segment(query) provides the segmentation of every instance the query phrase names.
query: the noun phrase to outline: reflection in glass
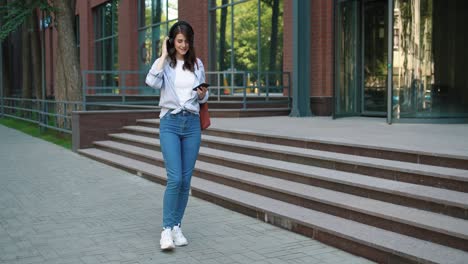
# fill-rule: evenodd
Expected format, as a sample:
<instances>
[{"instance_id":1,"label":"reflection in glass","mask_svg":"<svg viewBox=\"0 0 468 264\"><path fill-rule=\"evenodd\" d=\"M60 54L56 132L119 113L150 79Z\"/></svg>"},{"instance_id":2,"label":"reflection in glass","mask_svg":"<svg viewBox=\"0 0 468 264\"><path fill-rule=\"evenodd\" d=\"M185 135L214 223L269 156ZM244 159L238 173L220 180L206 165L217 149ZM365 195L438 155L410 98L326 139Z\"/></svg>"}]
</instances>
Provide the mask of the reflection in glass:
<instances>
[{"instance_id":1,"label":"reflection in glass","mask_svg":"<svg viewBox=\"0 0 468 264\"><path fill-rule=\"evenodd\" d=\"M357 92L361 89L358 89L357 59L358 21L357 17L358 1L346 1L344 2L340 2L337 11L338 12L337 16L338 20L337 25L337 56L337 67L336 98L337 102L335 112L336 115L341 115L352 114L358 112L357 101Z\"/></svg>"},{"instance_id":2,"label":"reflection in glass","mask_svg":"<svg viewBox=\"0 0 468 264\"><path fill-rule=\"evenodd\" d=\"M178 17L178 11L177 0L139 0L138 8L139 20L139 59L140 69L146 71L148 70L152 63L160 54L161 41L166 37L168 30Z\"/></svg>"},{"instance_id":3,"label":"reflection in glass","mask_svg":"<svg viewBox=\"0 0 468 264\"><path fill-rule=\"evenodd\" d=\"M226 71L222 76L216 77L221 86L237 87L248 86L247 93L260 92L259 86L263 86L267 92L283 92L281 87L283 77L281 73L282 69L283 23L283 0L258 1L239 1L217 0L211 2L211 12L215 25L214 30L216 34L214 41L217 52L212 53L215 71ZM231 94L244 90L238 89L225 89L220 93ZM246 82L244 85L242 72L246 72Z\"/></svg>"},{"instance_id":4,"label":"reflection in glass","mask_svg":"<svg viewBox=\"0 0 468 264\"><path fill-rule=\"evenodd\" d=\"M167 0L161 0L155 1L153 0L153 7L152 11L153 17L152 24L156 24L167 20L168 17L167 12Z\"/></svg>"},{"instance_id":5,"label":"reflection in glass","mask_svg":"<svg viewBox=\"0 0 468 264\"><path fill-rule=\"evenodd\" d=\"M468 57L468 34L466 28L468 24L468 1L462 0L395 0L394 13L394 39L399 41L397 46L394 42L393 85L393 116L397 118L404 117L414 118L455 117L468 117L468 83L467 79Z\"/></svg>"},{"instance_id":6,"label":"reflection in glass","mask_svg":"<svg viewBox=\"0 0 468 264\"><path fill-rule=\"evenodd\" d=\"M364 107L363 112L372 113L384 113L387 109L387 51L388 41L386 12L387 6L387 1L383 0L364 2L363 13L364 46L363 49L364 63L363 67L364 87L363 101Z\"/></svg>"},{"instance_id":7,"label":"reflection in glass","mask_svg":"<svg viewBox=\"0 0 468 264\"><path fill-rule=\"evenodd\" d=\"M138 17L139 25L138 33L139 39L139 48L138 53L139 69L144 72L148 71L152 64L161 54L160 48L161 48L163 39L167 36L169 28L176 22L178 15L178 0L139 0L138 9L139 19ZM142 89L139 93L148 94L156 94L160 92L149 88L144 84L144 76L142 75L139 82Z\"/></svg>"},{"instance_id":8,"label":"reflection in glass","mask_svg":"<svg viewBox=\"0 0 468 264\"><path fill-rule=\"evenodd\" d=\"M97 70L103 70L107 71L118 70L119 67L118 62L118 0L113 0L97 7L94 11L95 45L95 64L94 68ZM97 78L96 82L98 86L114 87L118 85L118 78L116 74L102 74ZM114 91L111 89L104 89L100 91L96 91L97 93L102 92L110 93Z\"/></svg>"},{"instance_id":9,"label":"reflection in glass","mask_svg":"<svg viewBox=\"0 0 468 264\"><path fill-rule=\"evenodd\" d=\"M167 6L168 10L168 20L173 20L178 18L178 0L168 0Z\"/></svg>"},{"instance_id":10,"label":"reflection in glass","mask_svg":"<svg viewBox=\"0 0 468 264\"><path fill-rule=\"evenodd\" d=\"M258 31L258 6L257 1L250 1L243 4L234 5L234 17L235 15L233 35L234 39L234 47L235 59L233 63L234 67L234 70L241 70L256 71L258 68L258 55L259 51L257 47ZM259 66L262 68L266 68L267 64ZM265 31L262 27L261 31Z\"/></svg>"},{"instance_id":11,"label":"reflection in glass","mask_svg":"<svg viewBox=\"0 0 468 264\"><path fill-rule=\"evenodd\" d=\"M152 30L153 29L149 28L143 31L139 31L139 37L141 45L140 44L139 55L139 59L142 64L148 65L151 63L152 53L152 47L151 43L152 41L151 34Z\"/></svg>"},{"instance_id":12,"label":"reflection in glass","mask_svg":"<svg viewBox=\"0 0 468 264\"><path fill-rule=\"evenodd\" d=\"M216 30L217 38L216 36L217 58L218 70L221 71L227 70L231 64L231 60L230 52L232 51L231 46L232 46L231 41L232 24L231 13L232 15L231 8L226 6L216 10L216 17L217 21L216 26L217 24ZM227 4L227 0L223 0L223 4L225 1Z\"/></svg>"},{"instance_id":13,"label":"reflection in glass","mask_svg":"<svg viewBox=\"0 0 468 264\"><path fill-rule=\"evenodd\" d=\"M139 0L138 7L139 12L138 19L139 23L138 26L140 27L144 27L151 24L151 7L152 1L150 0Z\"/></svg>"}]
</instances>

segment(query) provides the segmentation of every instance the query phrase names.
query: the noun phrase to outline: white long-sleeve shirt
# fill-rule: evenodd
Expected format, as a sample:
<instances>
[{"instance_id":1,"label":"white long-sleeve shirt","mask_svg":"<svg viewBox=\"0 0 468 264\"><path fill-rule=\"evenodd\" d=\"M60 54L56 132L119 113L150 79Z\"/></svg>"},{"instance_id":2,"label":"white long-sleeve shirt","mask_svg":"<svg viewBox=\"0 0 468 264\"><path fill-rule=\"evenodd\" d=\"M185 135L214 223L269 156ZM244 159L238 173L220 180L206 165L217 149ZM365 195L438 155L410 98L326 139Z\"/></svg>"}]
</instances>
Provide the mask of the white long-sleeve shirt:
<instances>
[{"instance_id":1,"label":"white long-sleeve shirt","mask_svg":"<svg viewBox=\"0 0 468 264\"><path fill-rule=\"evenodd\" d=\"M182 60L177 60L177 63L175 69L176 73L175 82L174 84L176 93L179 99L180 105L184 105L185 103L186 102L190 100L192 96L192 89L195 81L195 77L194 73L189 70L185 70L183 69L184 61Z\"/></svg>"},{"instance_id":2,"label":"white long-sleeve shirt","mask_svg":"<svg viewBox=\"0 0 468 264\"><path fill-rule=\"evenodd\" d=\"M161 108L160 117L162 117L170 110L174 110L170 113L175 114L185 110L198 114L199 110L199 104L207 102L209 96L208 91L203 99L199 99L196 91L191 91L191 95L188 100L181 100L177 94L176 79L177 78L176 69L171 67L167 58L161 70L157 70L159 59L156 59L146 77L146 84L155 89L161 89L159 104ZM194 81L191 88L194 88L205 81L205 73L203 64L201 60L197 58L197 63L195 66L195 70L193 73L194 77Z\"/></svg>"}]
</instances>

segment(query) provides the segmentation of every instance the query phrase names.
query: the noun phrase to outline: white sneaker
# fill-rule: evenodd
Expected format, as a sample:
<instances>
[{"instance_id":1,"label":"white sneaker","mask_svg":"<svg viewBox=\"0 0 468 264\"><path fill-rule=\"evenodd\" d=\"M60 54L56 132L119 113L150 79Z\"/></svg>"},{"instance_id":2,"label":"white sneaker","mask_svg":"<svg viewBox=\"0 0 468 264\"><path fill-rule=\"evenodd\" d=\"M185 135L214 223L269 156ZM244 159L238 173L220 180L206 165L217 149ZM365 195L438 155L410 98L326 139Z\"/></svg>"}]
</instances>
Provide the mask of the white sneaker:
<instances>
[{"instance_id":1,"label":"white sneaker","mask_svg":"<svg viewBox=\"0 0 468 264\"><path fill-rule=\"evenodd\" d=\"M188 242L184 235L183 234L181 229L179 225L175 226L174 226L172 230L172 237L176 246L184 246L188 244Z\"/></svg>"},{"instance_id":2,"label":"white sneaker","mask_svg":"<svg viewBox=\"0 0 468 264\"><path fill-rule=\"evenodd\" d=\"M166 228L162 231L161 235L160 244L162 250L171 250L175 248L174 242L172 238L172 236L171 229L167 228Z\"/></svg>"}]
</instances>

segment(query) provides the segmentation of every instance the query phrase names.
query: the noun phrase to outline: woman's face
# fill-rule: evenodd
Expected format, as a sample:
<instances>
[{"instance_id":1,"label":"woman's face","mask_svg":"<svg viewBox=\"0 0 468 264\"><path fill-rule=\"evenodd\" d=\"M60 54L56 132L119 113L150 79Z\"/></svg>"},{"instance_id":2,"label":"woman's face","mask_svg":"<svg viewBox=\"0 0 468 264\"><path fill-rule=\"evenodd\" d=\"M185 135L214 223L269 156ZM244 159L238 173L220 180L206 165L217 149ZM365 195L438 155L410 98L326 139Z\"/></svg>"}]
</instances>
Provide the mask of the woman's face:
<instances>
[{"instance_id":1,"label":"woman's face","mask_svg":"<svg viewBox=\"0 0 468 264\"><path fill-rule=\"evenodd\" d=\"M174 40L174 44L176 51L176 55L177 59L183 59L185 54L187 53L190 47L189 46L189 42L186 38L182 33L178 33L175 38Z\"/></svg>"}]
</instances>

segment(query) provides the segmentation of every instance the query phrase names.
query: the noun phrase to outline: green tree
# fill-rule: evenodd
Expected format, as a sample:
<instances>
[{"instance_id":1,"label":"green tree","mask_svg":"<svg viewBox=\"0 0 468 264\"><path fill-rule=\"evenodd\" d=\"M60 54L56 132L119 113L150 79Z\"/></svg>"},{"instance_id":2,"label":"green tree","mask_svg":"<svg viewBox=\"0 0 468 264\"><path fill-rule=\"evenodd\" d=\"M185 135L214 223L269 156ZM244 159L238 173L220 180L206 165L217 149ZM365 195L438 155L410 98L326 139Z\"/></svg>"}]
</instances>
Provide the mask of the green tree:
<instances>
[{"instance_id":1,"label":"green tree","mask_svg":"<svg viewBox=\"0 0 468 264\"><path fill-rule=\"evenodd\" d=\"M258 36L258 1L251 1L234 6L234 42L229 45L234 48L235 57L234 66L237 70L245 70L256 71L258 68L258 48L257 44Z\"/></svg>"},{"instance_id":2,"label":"green tree","mask_svg":"<svg viewBox=\"0 0 468 264\"><path fill-rule=\"evenodd\" d=\"M3 78L3 90L4 88L3 95L8 98L11 94L11 85L10 80L11 80L10 76L11 72L10 61L10 41L9 37L4 39L1 42L1 46L3 58L2 65L2 71L0 74L2 74ZM0 0L0 9L3 13L0 13L0 25L2 28L6 20L5 18L5 14L3 11L7 3L7 0Z\"/></svg>"},{"instance_id":3,"label":"green tree","mask_svg":"<svg viewBox=\"0 0 468 264\"><path fill-rule=\"evenodd\" d=\"M40 45L40 35L39 20L37 12L32 12L32 16L30 18L30 23L31 27L30 34L30 43L31 57L33 77L34 82L33 83L33 89L35 92L35 97L39 99L43 99L42 96L41 82L42 80L42 63Z\"/></svg>"},{"instance_id":4,"label":"green tree","mask_svg":"<svg viewBox=\"0 0 468 264\"><path fill-rule=\"evenodd\" d=\"M36 97L40 98L41 71L42 67L41 63L41 56L39 46L39 29L36 8L43 8L39 2L32 0L23 0L21 1L1 1L0 8L0 15L4 21L1 25L0 37L3 42L9 34L11 32L17 29L21 32L22 43L21 47L22 53L21 63L22 67L22 96L25 98L32 98L34 87ZM8 82L10 76L9 67L5 67L6 69L4 75ZM4 61L4 65L11 65L9 56L7 55ZM4 86L6 89L10 89L9 83Z\"/></svg>"},{"instance_id":5,"label":"green tree","mask_svg":"<svg viewBox=\"0 0 468 264\"><path fill-rule=\"evenodd\" d=\"M54 22L58 33L57 38L57 64L55 74L55 99L59 101L82 101L81 84L81 73L76 42L76 37L74 29L76 0L56 0L52 1L44 0L12 0L1 6L0 14L6 22L1 25L0 34L0 40L2 41L13 31L17 29L22 25L27 25L29 19L37 21L37 18L31 18L34 12L38 10L43 11L49 16L52 12L55 18ZM63 108L57 107L58 114L65 112ZM29 76L30 72L23 72L23 76ZM34 45L39 45L38 41L34 40ZM34 81L36 84L41 82Z\"/></svg>"},{"instance_id":6,"label":"green tree","mask_svg":"<svg viewBox=\"0 0 468 264\"><path fill-rule=\"evenodd\" d=\"M231 25L231 21L227 19L228 7L221 8L221 15L217 17L218 30L217 37L219 41L218 48L218 65L220 70L224 70L231 67L227 62L230 62L231 53L226 50L231 50L235 55L234 68L238 70L250 70L248 71L267 70L273 71L282 69L282 56L278 51L282 51L283 23L283 12L281 0L260 0L261 9L260 16L261 29L258 28L258 7L259 1L249 1L234 5L229 8L234 8L234 25ZM234 43L231 40L232 28L234 32ZM257 42L260 37L260 49L259 51ZM259 53L261 58L260 65L258 59Z\"/></svg>"},{"instance_id":7,"label":"green tree","mask_svg":"<svg viewBox=\"0 0 468 264\"><path fill-rule=\"evenodd\" d=\"M22 82L21 96L28 99L32 97L32 83L33 81L31 77L32 68L30 62L30 43L31 45L30 38L29 30L32 25L30 16L24 18L25 19L21 27L22 42L21 48Z\"/></svg>"},{"instance_id":8,"label":"green tree","mask_svg":"<svg viewBox=\"0 0 468 264\"><path fill-rule=\"evenodd\" d=\"M75 11L75 0L54 0L54 7L56 8L55 17L57 23L56 27L58 32L58 43L56 81L57 90L60 91L56 95L56 100L75 101L82 101L81 86L81 74L80 65L78 57L78 51L76 45L76 37L74 31Z\"/></svg>"},{"instance_id":9,"label":"green tree","mask_svg":"<svg viewBox=\"0 0 468 264\"><path fill-rule=\"evenodd\" d=\"M2 0L0 8L0 15L5 23L1 25L0 34L0 40L2 41L13 31L19 28L24 22L27 18L31 16L33 11L35 11L38 7L41 11L45 11L50 14L54 10L53 6L49 5L48 0Z\"/></svg>"}]
</instances>

